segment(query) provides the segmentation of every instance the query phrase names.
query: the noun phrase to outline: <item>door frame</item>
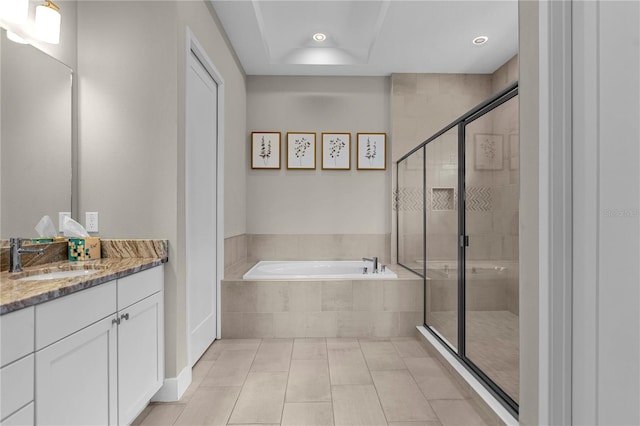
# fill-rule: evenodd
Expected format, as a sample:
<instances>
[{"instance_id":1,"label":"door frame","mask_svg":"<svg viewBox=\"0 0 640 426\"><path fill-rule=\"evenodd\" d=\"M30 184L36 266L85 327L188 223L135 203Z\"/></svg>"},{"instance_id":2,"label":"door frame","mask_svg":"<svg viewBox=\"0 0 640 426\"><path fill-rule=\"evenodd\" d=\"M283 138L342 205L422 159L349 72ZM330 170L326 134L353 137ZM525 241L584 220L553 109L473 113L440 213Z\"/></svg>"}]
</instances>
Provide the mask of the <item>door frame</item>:
<instances>
[{"instance_id":1,"label":"door frame","mask_svg":"<svg viewBox=\"0 0 640 426\"><path fill-rule=\"evenodd\" d=\"M224 273L224 99L225 87L223 78L192 31L187 26L186 31L185 68L185 118L188 103L186 85L186 78L189 65L189 58L192 52L211 76L217 85L217 135L216 184L216 305L216 339L220 338L221 332L221 303L220 299L221 291L221 283ZM192 368L191 362L190 322L189 318L190 306L190 287L186 276L187 272L185 267L186 297L186 309L187 363ZM187 141L187 127L185 121L185 154ZM188 218L185 213L185 229ZM185 246L185 258L189 255ZM185 188L186 186L186 169L185 171Z\"/></svg>"}]
</instances>

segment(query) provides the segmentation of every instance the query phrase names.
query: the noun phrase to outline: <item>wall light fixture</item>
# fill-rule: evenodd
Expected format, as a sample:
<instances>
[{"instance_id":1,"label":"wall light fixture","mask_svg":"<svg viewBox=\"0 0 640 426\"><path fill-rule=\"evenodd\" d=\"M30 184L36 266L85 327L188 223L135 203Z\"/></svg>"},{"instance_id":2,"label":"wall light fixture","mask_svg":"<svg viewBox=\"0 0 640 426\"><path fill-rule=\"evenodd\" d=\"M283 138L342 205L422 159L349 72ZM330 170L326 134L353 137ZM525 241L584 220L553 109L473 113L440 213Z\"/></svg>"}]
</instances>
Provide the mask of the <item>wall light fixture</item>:
<instances>
[{"instance_id":1,"label":"wall light fixture","mask_svg":"<svg viewBox=\"0 0 640 426\"><path fill-rule=\"evenodd\" d=\"M60 37L61 17L59 11L59 7L49 0L45 0L45 4L36 7L35 22L35 34L37 38L45 42L58 45Z\"/></svg>"}]
</instances>

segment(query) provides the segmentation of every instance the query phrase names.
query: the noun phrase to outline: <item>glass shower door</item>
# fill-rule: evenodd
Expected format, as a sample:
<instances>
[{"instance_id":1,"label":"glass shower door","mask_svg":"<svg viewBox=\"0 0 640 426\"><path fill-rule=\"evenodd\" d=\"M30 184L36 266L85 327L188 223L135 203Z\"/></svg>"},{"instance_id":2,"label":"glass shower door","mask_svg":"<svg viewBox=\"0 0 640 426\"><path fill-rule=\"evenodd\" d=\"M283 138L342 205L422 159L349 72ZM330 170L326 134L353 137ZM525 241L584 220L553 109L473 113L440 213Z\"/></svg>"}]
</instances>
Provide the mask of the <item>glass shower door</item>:
<instances>
[{"instance_id":1,"label":"glass shower door","mask_svg":"<svg viewBox=\"0 0 640 426\"><path fill-rule=\"evenodd\" d=\"M465 322L465 357L475 365L517 404L519 387L518 248L519 186L518 139L518 97L514 97L475 119L465 126L465 195L464 232L468 239L464 254Z\"/></svg>"},{"instance_id":2,"label":"glass shower door","mask_svg":"<svg viewBox=\"0 0 640 426\"><path fill-rule=\"evenodd\" d=\"M426 186L425 190L426 202L426 224L425 228L426 238L426 304L425 308L426 322L452 349L457 350L458 346L458 194L458 127L453 127L429 142L426 146Z\"/></svg>"}]
</instances>

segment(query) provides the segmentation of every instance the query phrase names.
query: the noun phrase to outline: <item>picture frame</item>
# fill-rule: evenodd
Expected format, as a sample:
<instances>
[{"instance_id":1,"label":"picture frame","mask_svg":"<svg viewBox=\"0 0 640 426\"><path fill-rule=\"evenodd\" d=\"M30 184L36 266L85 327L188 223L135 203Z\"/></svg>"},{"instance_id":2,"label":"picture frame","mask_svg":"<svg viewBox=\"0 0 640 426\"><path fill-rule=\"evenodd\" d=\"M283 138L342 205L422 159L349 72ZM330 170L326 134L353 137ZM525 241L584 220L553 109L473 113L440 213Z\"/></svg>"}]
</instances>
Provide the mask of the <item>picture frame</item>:
<instances>
[{"instance_id":1,"label":"picture frame","mask_svg":"<svg viewBox=\"0 0 640 426\"><path fill-rule=\"evenodd\" d=\"M351 170L351 133L340 132L326 133L322 132L322 170Z\"/></svg>"},{"instance_id":2,"label":"picture frame","mask_svg":"<svg viewBox=\"0 0 640 426\"><path fill-rule=\"evenodd\" d=\"M356 143L357 145L357 170L386 170L386 133L357 133Z\"/></svg>"},{"instance_id":3,"label":"picture frame","mask_svg":"<svg viewBox=\"0 0 640 426\"><path fill-rule=\"evenodd\" d=\"M252 132L251 137L251 169L280 169L281 165L280 161L281 157L281 132Z\"/></svg>"},{"instance_id":4,"label":"picture frame","mask_svg":"<svg viewBox=\"0 0 640 426\"><path fill-rule=\"evenodd\" d=\"M509 170L519 170L519 134L509 134Z\"/></svg>"},{"instance_id":5,"label":"picture frame","mask_svg":"<svg viewBox=\"0 0 640 426\"><path fill-rule=\"evenodd\" d=\"M316 132L287 132L287 169L308 170L316 170Z\"/></svg>"},{"instance_id":6,"label":"picture frame","mask_svg":"<svg viewBox=\"0 0 640 426\"><path fill-rule=\"evenodd\" d=\"M474 164L476 170L503 170L503 135L497 134L485 134L479 133L474 135L474 149L475 153Z\"/></svg>"}]
</instances>

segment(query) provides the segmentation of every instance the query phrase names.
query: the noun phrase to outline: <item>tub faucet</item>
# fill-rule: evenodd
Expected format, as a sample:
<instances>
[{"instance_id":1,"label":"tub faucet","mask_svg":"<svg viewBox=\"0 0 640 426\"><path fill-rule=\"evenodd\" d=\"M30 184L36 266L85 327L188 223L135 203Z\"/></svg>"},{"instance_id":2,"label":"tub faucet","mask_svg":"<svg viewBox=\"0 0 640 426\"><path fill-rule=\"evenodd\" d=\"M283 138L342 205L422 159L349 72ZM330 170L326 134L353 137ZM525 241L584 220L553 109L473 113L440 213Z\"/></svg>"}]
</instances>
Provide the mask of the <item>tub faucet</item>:
<instances>
[{"instance_id":1,"label":"tub faucet","mask_svg":"<svg viewBox=\"0 0 640 426\"><path fill-rule=\"evenodd\" d=\"M372 273L378 273L378 257L367 258L363 257L362 260L364 261L368 261L372 262L373 266L372 267Z\"/></svg>"},{"instance_id":2,"label":"tub faucet","mask_svg":"<svg viewBox=\"0 0 640 426\"><path fill-rule=\"evenodd\" d=\"M22 244L25 239L19 238L10 238L10 259L9 272L22 272L22 254L25 253L43 254L45 249L34 249L22 248Z\"/></svg>"}]
</instances>

